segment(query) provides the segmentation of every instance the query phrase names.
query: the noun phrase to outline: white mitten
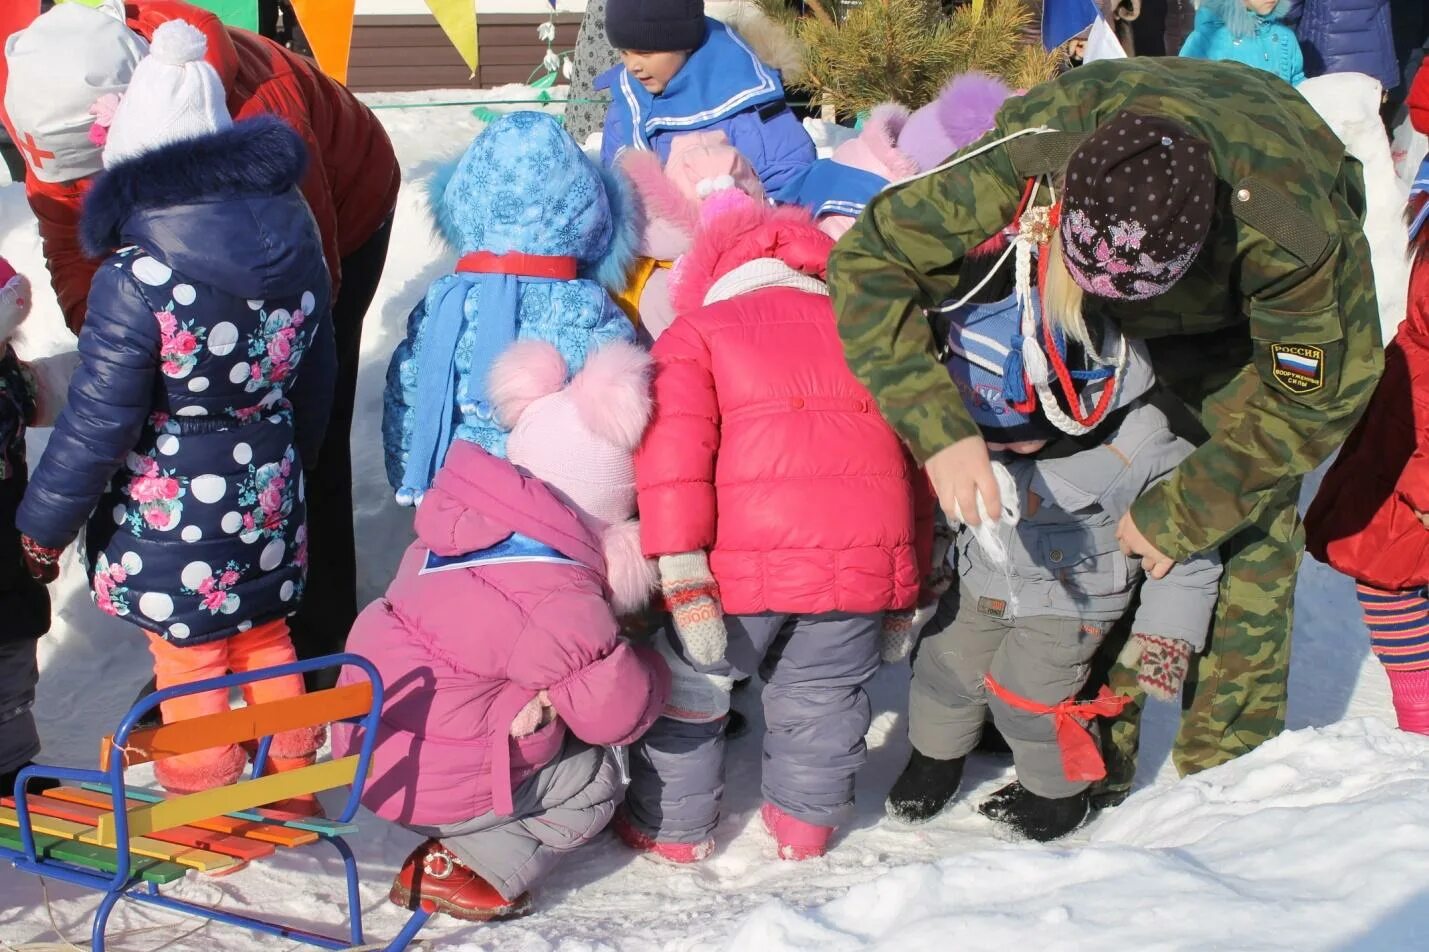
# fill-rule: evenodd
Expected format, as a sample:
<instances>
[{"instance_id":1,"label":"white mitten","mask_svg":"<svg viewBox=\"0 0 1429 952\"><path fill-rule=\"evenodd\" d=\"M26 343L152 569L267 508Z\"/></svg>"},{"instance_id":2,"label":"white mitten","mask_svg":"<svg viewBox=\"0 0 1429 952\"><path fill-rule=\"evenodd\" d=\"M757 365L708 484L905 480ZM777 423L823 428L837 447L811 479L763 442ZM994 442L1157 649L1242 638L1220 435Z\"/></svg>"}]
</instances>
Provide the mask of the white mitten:
<instances>
[{"instance_id":1,"label":"white mitten","mask_svg":"<svg viewBox=\"0 0 1429 952\"><path fill-rule=\"evenodd\" d=\"M1008 561L1008 555L998 533L998 525L1016 526L1020 520L1021 510L1016 483L1012 475L1002 463L993 460L991 465L1001 495L1001 510L999 523L992 523L983 498L979 493L978 500L978 514L981 520L980 525L970 528L982 551L991 561L1000 566L1005 566ZM966 523L955 499L948 518L961 525Z\"/></svg>"},{"instance_id":2,"label":"white mitten","mask_svg":"<svg viewBox=\"0 0 1429 952\"><path fill-rule=\"evenodd\" d=\"M666 662L671 676L671 691L662 715L673 720L694 723L709 723L720 719L728 714L734 681L729 677L702 673L696 670L673 649L666 634L662 632L654 637L653 646Z\"/></svg>"},{"instance_id":3,"label":"white mitten","mask_svg":"<svg viewBox=\"0 0 1429 952\"><path fill-rule=\"evenodd\" d=\"M718 597L718 589L710 570L706 553L701 551L660 556L658 562L662 594L680 642L695 663L703 666L716 663L724 658L727 645L727 633Z\"/></svg>"}]
</instances>

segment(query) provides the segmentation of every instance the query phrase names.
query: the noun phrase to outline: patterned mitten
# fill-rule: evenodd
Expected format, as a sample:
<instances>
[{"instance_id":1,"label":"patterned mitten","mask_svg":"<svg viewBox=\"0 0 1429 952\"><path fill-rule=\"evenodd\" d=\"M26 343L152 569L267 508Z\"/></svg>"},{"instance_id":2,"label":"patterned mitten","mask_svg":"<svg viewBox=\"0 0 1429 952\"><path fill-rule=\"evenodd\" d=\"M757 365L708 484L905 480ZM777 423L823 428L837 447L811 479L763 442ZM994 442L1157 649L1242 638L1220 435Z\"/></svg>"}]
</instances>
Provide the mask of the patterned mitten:
<instances>
[{"instance_id":1,"label":"patterned mitten","mask_svg":"<svg viewBox=\"0 0 1429 952\"><path fill-rule=\"evenodd\" d=\"M676 632L688 656L698 665L710 665L724 659L727 644L727 635L715 581L710 570L706 553L702 551L660 556L658 561L662 593Z\"/></svg>"},{"instance_id":2,"label":"patterned mitten","mask_svg":"<svg viewBox=\"0 0 1429 952\"><path fill-rule=\"evenodd\" d=\"M1193 651L1189 643L1183 640L1135 633L1128 643L1123 659L1126 666L1138 668L1137 683L1151 696L1168 701L1174 700L1180 696Z\"/></svg>"},{"instance_id":3,"label":"patterned mitten","mask_svg":"<svg viewBox=\"0 0 1429 952\"><path fill-rule=\"evenodd\" d=\"M32 578L46 584L53 582L59 574L59 558L64 550L57 548L52 548L41 545L27 535L21 535L22 554L28 571Z\"/></svg>"}]
</instances>

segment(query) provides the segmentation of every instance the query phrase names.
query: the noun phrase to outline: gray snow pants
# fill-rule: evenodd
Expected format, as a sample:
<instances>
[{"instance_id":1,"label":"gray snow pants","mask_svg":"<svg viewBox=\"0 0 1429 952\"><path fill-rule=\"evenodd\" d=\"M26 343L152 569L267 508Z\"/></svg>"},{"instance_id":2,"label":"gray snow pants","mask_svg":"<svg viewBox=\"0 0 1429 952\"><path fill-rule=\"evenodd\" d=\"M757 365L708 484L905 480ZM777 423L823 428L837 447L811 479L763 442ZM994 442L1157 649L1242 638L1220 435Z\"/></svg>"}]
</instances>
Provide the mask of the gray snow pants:
<instances>
[{"instance_id":1,"label":"gray snow pants","mask_svg":"<svg viewBox=\"0 0 1429 952\"><path fill-rule=\"evenodd\" d=\"M32 710L38 678L37 645L35 639L19 639L11 641L0 641L0 773L10 772L36 757L40 750L40 742ZM9 796L14 792L6 790L2 795Z\"/></svg>"},{"instance_id":2,"label":"gray snow pants","mask_svg":"<svg viewBox=\"0 0 1429 952\"><path fill-rule=\"evenodd\" d=\"M922 638L914 665L909 707L910 740L915 750L934 759L952 759L968 755L979 741L987 710L1012 750L1018 779L1031 793L1050 798L1064 798L1081 792L1090 784L1066 779L1052 716L1028 713L1004 703L985 689L984 678L989 675L1009 692L1042 705L1054 705L1077 695L1088 679L1091 661L1111 624L1040 615L1007 620L999 613L1003 604L963 593L952 623Z\"/></svg>"},{"instance_id":3,"label":"gray snow pants","mask_svg":"<svg viewBox=\"0 0 1429 952\"><path fill-rule=\"evenodd\" d=\"M597 93L593 85L597 77L620 62L619 53L612 48L606 36L606 0L588 0L580 28L572 62L569 95L572 101L566 106L564 123L566 129L582 147L592 134L602 130L609 103L595 100L609 100L609 90Z\"/></svg>"},{"instance_id":4,"label":"gray snow pants","mask_svg":"<svg viewBox=\"0 0 1429 952\"><path fill-rule=\"evenodd\" d=\"M585 844L602 831L612 817L622 791L622 772L615 753L607 748L592 747L570 735L559 757L514 790L514 810L510 817L487 813L464 822L432 826L408 825L414 832L438 839L507 899L515 899L548 873L563 855Z\"/></svg>"},{"instance_id":5,"label":"gray snow pants","mask_svg":"<svg viewBox=\"0 0 1429 952\"><path fill-rule=\"evenodd\" d=\"M852 811L855 776L866 760L865 735L871 723L871 704L862 686L878 671L882 613L798 615L770 614L725 617L729 638L725 661L700 670L741 680L757 670L765 684L762 698L766 724L762 768L762 797L798 820L821 826L838 827ZM631 750L631 784L625 805L634 827L665 842L698 843L709 838L718 821L724 784L724 719L701 724L661 718ZM679 644L666 628L654 637L670 639L678 653Z\"/></svg>"}]
</instances>

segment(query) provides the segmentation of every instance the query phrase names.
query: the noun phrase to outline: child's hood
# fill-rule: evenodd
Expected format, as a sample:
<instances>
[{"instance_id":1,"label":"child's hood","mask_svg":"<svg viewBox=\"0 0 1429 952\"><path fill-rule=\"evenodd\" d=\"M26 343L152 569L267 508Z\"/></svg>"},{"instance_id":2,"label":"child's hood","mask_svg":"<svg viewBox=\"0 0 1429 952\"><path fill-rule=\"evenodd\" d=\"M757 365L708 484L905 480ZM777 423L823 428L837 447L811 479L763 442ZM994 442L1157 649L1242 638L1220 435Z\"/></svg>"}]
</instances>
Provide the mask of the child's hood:
<instances>
[{"instance_id":1,"label":"child's hood","mask_svg":"<svg viewBox=\"0 0 1429 952\"><path fill-rule=\"evenodd\" d=\"M438 229L447 242L460 252L518 253L578 259L583 275L610 289L622 288L638 242L639 222L624 181L592 162L554 118L537 112L525 111L502 116L484 129L455 163L443 169L430 181L429 194Z\"/></svg>"},{"instance_id":2,"label":"child's hood","mask_svg":"<svg viewBox=\"0 0 1429 952\"><path fill-rule=\"evenodd\" d=\"M1243 38L1254 34L1256 26L1259 22L1283 20L1290 8L1290 0L1279 0L1270 13L1261 15L1250 10L1246 5L1245 0L1202 0L1200 8L1219 18L1233 37Z\"/></svg>"},{"instance_id":3,"label":"child's hood","mask_svg":"<svg viewBox=\"0 0 1429 952\"><path fill-rule=\"evenodd\" d=\"M137 244L181 274L242 298L260 300L308 284L322 247L316 226L297 189L309 159L300 135L280 118L263 116L239 122L221 132L164 146L117 165L100 175L85 199L80 229L85 250L91 257L102 257L125 245Z\"/></svg>"},{"instance_id":4,"label":"child's hood","mask_svg":"<svg viewBox=\"0 0 1429 952\"><path fill-rule=\"evenodd\" d=\"M441 558L462 555L491 547L517 533L544 544L583 565L601 578L614 608L621 613L643 607L656 580L652 566L640 551L638 523L633 521L599 528L585 521L544 482L491 455L476 445L459 439L452 444L444 463L418 508L414 526L419 540Z\"/></svg>"},{"instance_id":5,"label":"child's hood","mask_svg":"<svg viewBox=\"0 0 1429 952\"><path fill-rule=\"evenodd\" d=\"M808 210L793 206L773 207L731 190L714 201L697 234L693 248L681 261L672 280L672 300L678 315L691 313L704 305L705 297L717 281L737 268L759 259L776 259L798 273L822 280L826 273L828 259L834 240L819 229Z\"/></svg>"},{"instance_id":6,"label":"child's hood","mask_svg":"<svg viewBox=\"0 0 1429 952\"><path fill-rule=\"evenodd\" d=\"M525 475L509 462L496 458L474 444L459 440L453 443L444 462L419 507L414 525L418 536L437 556L456 556L488 548L516 532L555 549L605 576L605 561L598 542L581 518L541 480Z\"/></svg>"}]
</instances>

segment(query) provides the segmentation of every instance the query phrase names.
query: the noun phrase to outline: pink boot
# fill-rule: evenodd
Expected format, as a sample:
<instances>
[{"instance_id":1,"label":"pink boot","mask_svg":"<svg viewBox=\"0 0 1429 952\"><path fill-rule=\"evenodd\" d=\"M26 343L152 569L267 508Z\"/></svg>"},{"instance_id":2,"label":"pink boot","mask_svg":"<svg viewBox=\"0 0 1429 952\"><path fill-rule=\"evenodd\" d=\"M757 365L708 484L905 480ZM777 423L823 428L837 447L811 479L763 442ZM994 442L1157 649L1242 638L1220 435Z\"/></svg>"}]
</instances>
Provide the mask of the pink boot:
<instances>
[{"instance_id":1,"label":"pink boot","mask_svg":"<svg viewBox=\"0 0 1429 952\"><path fill-rule=\"evenodd\" d=\"M766 829L777 842L778 854L781 859L798 861L815 858L824 855L835 828L814 825L791 816L767 801L762 807L761 816Z\"/></svg>"},{"instance_id":2,"label":"pink boot","mask_svg":"<svg viewBox=\"0 0 1429 952\"><path fill-rule=\"evenodd\" d=\"M1413 670L1408 671L1392 669L1387 669L1394 707L1400 730L1420 734L1429 734L1429 669Z\"/></svg>"},{"instance_id":3,"label":"pink boot","mask_svg":"<svg viewBox=\"0 0 1429 952\"><path fill-rule=\"evenodd\" d=\"M631 822L624 809L618 809L611 826L618 838L628 847L639 852L651 853L657 858L676 864L691 864L704 860L712 853L714 844L712 839L693 844L664 841L659 841L635 827Z\"/></svg>"},{"instance_id":4,"label":"pink boot","mask_svg":"<svg viewBox=\"0 0 1429 952\"><path fill-rule=\"evenodd\" d=\"M224 747L171 757L155 762L155 776L159 783L170 793L179 795L190 794L232 784L239 779L247 760L245 752L236 744Z\"/></svg>"}]
</instances>

